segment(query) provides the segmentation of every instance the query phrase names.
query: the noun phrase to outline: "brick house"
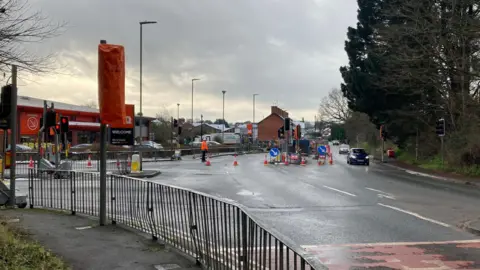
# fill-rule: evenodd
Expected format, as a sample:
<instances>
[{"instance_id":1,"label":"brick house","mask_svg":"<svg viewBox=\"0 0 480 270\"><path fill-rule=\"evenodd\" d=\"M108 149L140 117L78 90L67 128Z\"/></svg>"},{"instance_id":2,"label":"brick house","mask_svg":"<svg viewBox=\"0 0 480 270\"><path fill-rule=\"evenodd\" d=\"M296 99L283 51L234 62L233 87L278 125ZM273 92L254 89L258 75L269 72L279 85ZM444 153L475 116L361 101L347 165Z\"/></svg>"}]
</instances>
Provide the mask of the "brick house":
<instances>
[{"instance_id":1,"label":"brick house","mask_svg":"<svg viewBox=\"0 0 480 270\"><path fill-rule=\"evenodd\" d=\"M284 119L288 117L288 112L276 106L271 106L271 114L262 120L258 124L258 141L263 141L278 140L278 129L284 125Z\"/></svg>"}]
</instances>

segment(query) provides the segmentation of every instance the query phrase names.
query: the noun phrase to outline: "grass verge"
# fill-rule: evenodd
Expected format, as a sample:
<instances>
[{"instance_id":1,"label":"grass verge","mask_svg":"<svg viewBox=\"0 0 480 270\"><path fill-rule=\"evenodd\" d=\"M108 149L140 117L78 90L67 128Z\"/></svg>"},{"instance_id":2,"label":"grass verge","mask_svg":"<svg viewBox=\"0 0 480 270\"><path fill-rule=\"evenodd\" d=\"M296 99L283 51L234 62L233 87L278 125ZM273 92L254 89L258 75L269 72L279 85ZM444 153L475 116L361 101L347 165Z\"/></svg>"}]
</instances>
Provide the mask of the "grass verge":
<instances>
[{"instance_id":1,"label":"grass verge","mask_svg":"<svg viewBox=\"0 0 480 270\"><path fill-rule=\"evenodd\" d=\"M28 234L20 229L16 228L5 219L2 218L0 222L0 269L11 270L17 269L34 270L57 270L70 269L62 260L33 240L29 239Z\"/></svg>"}]
</instances>

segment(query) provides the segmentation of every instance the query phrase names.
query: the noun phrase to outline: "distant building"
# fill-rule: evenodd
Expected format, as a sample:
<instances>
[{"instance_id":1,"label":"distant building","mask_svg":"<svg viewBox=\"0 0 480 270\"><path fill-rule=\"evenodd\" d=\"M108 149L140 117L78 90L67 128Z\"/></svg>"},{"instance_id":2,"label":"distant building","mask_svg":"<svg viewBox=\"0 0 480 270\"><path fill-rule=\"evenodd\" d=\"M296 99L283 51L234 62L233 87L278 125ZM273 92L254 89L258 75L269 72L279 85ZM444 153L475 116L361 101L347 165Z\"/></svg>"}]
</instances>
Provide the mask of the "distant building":
<instances>
[{"instance_id":1,"label":"distant building","mask_svg":"<svg viewBox=\"0 0 480 270\"><path fill-rule=\"evenodd\" d=\"M258 141L267 141L274 140L278 139L278 129L284 125L284 119L288 117L288 112L276 106L271 106L271 114L259 122L258 123Z\"/></svg>"},{"instance_id":2,"label":"distant building","mask_svg":"<svg viewBox=\"0 0 480 270\"><path fill-rule=\"evenodd\" d=\"M90 143L98 141L99 137L100 125L99 119L100 115L98 109L87 106L74 105L50 100L46 100L49 107L53 101L55 110L63 116L67 116L69 119L70 130L67 134L67 138L73 145L83 143ZM18 119L16 125L18 127L17 140L18 143L36 142L40 126L40 118L42 118L44 103L44 99L25 96L18 96L17 105ZM150 121L155 118L134 116L134 107L131 105L132 111L126 113L135 118L135 135L138 136L140 132L140 122L143 127L142 134L144 140L148 140ZM133 121L132 126L133 129Z\"/></svg>"}]
</instances>

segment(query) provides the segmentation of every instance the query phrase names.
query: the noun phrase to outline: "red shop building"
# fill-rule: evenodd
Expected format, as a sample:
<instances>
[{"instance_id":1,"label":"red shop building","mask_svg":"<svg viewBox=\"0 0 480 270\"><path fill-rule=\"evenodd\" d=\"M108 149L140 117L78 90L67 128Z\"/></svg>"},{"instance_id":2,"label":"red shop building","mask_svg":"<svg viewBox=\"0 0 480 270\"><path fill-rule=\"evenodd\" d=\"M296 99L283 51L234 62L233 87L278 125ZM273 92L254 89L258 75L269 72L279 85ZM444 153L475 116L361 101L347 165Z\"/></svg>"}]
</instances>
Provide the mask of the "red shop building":
<instances>
[{"instance_id":1,"label":"red shop building","mask_svg":"<svg viewBox=\"0 0 480 270\"><path fill-rule=\"evenodd\" d=\"M67 135L68 141L74 145L84 143L91 143L96 142L99 138L100 125L99 122L99 110L94 108L46 100L49 107L53 102L55 110L63 116L69 117L69 131ZM19 129L17 140L18 143L36 142L40 125L40 119L42 116L44 104L44 100L36 98L24 96L18 96L18 114L17 125ZM126 105L127 115L131 117L132 129L134 126L134 105Z\"/></svg>"}]
</instances>

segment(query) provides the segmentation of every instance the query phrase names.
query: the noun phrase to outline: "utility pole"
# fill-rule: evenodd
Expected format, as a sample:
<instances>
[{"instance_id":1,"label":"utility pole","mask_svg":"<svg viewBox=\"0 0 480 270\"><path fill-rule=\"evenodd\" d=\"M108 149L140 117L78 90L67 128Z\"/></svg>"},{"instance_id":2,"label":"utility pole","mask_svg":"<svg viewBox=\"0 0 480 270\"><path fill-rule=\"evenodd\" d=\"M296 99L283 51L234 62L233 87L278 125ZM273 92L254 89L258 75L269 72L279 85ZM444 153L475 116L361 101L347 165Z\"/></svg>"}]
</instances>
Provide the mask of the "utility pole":
<instances>
[{"instance_id":1,"label":"utility pole","mask_svg":"<svg viewBox=\"0 0 480 270\"><path fill-rule=\"evenodd\" d=\"M100 175L100 199L99 216L99 220L100 226L106 225L107 219L107 198L106 200L107 194L107 181L106 164L107 155L106 151L107 147L107 125L102 123L100 125L100 162L99 167L100 167L99 171ZM101 40L100 43L103 44L107 44L107 40ZM141 130L141 125L140 128Z\"/></svg>"},{"instance_id":2,"label":"utility pole","mask_svg":"<svg viewBox=\"0 0 480 270\"><path fill-rule=\"evenodd\" d=\"M201 115L200 128L200 142L204 141L203 140L203 114Z\"/></svg>"},{"instance_id":3,"label":"utility pole","mask_svg":"<svg viewBox=\"0 0 480 270\"><path fill-rule=\"evenodd\" d=\"M17 66L12 64L12 85L11 92L12 90L11 97L11 117L10 121L11 131L11 157L10 178L10 206L15 207L16 203L16 151L17 131L18 127L17 122ZM5 131L4 134L8 134Z\"/></svg>"}]
</instances>

